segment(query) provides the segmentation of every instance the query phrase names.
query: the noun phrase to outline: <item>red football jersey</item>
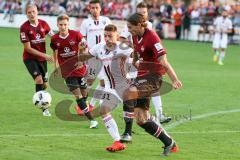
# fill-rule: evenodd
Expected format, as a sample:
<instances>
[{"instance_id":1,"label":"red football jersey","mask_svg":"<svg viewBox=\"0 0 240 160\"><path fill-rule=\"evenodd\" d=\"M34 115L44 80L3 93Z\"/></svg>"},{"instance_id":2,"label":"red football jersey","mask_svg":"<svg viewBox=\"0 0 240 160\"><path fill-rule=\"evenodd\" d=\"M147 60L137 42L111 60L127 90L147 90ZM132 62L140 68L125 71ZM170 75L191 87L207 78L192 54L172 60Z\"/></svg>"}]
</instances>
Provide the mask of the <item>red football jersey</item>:
<instances>
[{"instance_id":1,"label":"red football jersey","mask_svg":"<svg viewBox=\"0 0 240 160\"><path fill-rule=\"evenodd\" d=\"M141 70L138 71L138 76L144 75L146 73L150 71L153 72L157 73L161 75L165 74L165 70L163 66L159 64L158 58L163 55L166 54L166 50L163 47L161 43L161 41L157 34L153 31L148 29L146 29L144 34L139 40L139 37L137 36L133 36L134 51L139 55L140 61L144 63L144 66L141 67L141 62L140 65ZM152 67L154 67L154 70L152 70Z\"/></svg>"},{"instance_id":2,"label":"red football jersey","mask_svg":"<svg viewBox=\"0 0 240 160\"><path fill-rule=\"evenodd\" d=\"M33 26L29 21L24 22L20 28L20 39L22 43L30 42L31 47L41 52L46 53L46 40L45 38L46 36L51 30L48 24L44 21L40 19L38 19L38 24L37 26ZM45 58L39 57L27 52L28 51L24 50L23 55L23 60L32 59L40 61L45 61Z\"/></svg>"},{"instance_id":3,"label":"red football jersey","mask_svg":"<svg viewBox=\"0 0 240 160\"><path fill-rule=\"evenodd\" d=\"M82 41L83 37L80 32L72 30L69 30L69 34L65 37L62 37L58 34L60 33L55 34L51 39L51 47L54 51L57 50L58 52L57 58L58 60L59 65L61 69L61 71L63 78L72 77L81 77L85 76L86 72L86 65L84 64L82 68L77 68L78 56L79 49L79 45Z\"/></svg>"}]
</instances>

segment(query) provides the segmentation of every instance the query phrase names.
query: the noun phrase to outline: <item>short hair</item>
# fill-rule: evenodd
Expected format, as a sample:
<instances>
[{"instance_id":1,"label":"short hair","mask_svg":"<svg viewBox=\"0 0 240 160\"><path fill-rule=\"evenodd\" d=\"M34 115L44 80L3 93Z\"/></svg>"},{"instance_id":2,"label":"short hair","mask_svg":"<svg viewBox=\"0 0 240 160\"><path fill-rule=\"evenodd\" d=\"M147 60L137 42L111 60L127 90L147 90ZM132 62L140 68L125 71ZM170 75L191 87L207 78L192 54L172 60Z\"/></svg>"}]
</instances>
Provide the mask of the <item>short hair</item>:
<instances>
[{"instance_id":1,"label":"short hair","mask_svg":"<svg viewBox=\"0 0 240 160\"><path fill-rule=\"evenodd\" d=\"M91 4L95 4L99 3L100 5L100 1L98 0L92 0L88 3Z\"/></svg>"},{"instance_id":2,"label":"short hair","mask_svg":"<svg viewBox=\"0 0 240 160\"><path fill-rule=\"evenodd\" d=\"M147 4L145 2L141 2L139 3L138 3L136 7L139 8L148 8Z\"/></svg>"},{"instance_id":3,"label":"short hair","mask_svg":"<svg viewBox=\"0 0 240 160\"><path fill-rule=\"evenodd\" d=\"M63 15L59 15L57 18L57 22L62 21L60 20L65 20L69 21L69 16L65 14L61 14Z\"/></svg>"},{"instance_id":4,"label":"short hair","mask_svg":"<svg viewBox=\"0 0 240 160\"><path fill-rule=\"evenodd\" d=\"M133 25L138 26L136 25L141 24L142 27L147 28L146 20L145 19L143 15L138 13L135 13L131 15L127 20L127 21Z\"/></svg>"},{"instance_id":5,"label":"short hair","mask_svg":"<svg viewBox=\"0 0 240 160\"><path fill-rule=\"evenodd\" d=\"M38 11L38 8L36 4L34 3L27 3L25 9L25 13L27 13L27 10L32 7L35 7Z\"/></svg>"},{"instance_id":6,"label":"short hair","mask_svg":"<svg viewBox=\"0 0 240 160\"><path fill-rule=\"evenodd\" d=\"M115 25L111 24L110 24L106 26L105 25L104 31L117 32L117 27Z\"/></svg>"}]
</instances>

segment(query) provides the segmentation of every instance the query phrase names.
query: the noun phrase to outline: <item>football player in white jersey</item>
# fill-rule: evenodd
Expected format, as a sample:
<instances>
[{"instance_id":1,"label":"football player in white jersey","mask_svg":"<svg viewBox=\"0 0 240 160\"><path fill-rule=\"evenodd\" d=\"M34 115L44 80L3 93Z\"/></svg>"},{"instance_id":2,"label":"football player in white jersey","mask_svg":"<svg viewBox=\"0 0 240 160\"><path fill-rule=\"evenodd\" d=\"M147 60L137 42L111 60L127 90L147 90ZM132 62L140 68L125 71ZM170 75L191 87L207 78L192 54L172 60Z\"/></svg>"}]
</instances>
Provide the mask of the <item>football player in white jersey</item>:
<instances>
[{"instance_id":1,"label":"football player in white jersey","mask_svg":"<svg viewBox=\"0 0 240 160\"><path fill-rule=\"evenodd\" d=\"M90 2L90 10L91 16L87 19L83 20L80 29L81 34L86 38L87 42L88 49L90 49L97 44L103 41L104 41L104 29L106 25L111 24L111 20L107 17L103 16L102 17L100 13L101 11L101 6L99 1L97 0L93 0L91 1ZM87 73L86 77L88 85L91 86L96 78L97 77L97 75L100 80L100 86L99 83L96 89L98 90L103 88L105 84L101 73L103 72L100 67L100 63L95 59L97 58L92 58L87 61ZM91 111L97 100L93 95L89 105ZM79 114L83 114L83 113L78 107L76 108Z\"/></svg>"},{"instance_id":2,"label":"football player in white jersey","mask_svg":"<svg viewBox=\"0 0 240 160\"><path fill-rule=\"evenodd\" d=\"M159 124L162 123L167 123L171 121L171 117L168 117L164 116L162 106L162 102L161 97L160 95L156 95L151 98L155 109L156 116L156 120ZM124 112L123 114L126 126L125 131L122 136L121 139L121 141L126 142L130 142L132 138L131 135L131 131L133 120L133 118L126 116L128 112L129 112L127 108L124 107ZM147 25L147 29L148 28L152 30L152 23L148 21L147 22L148 16L148 11L147 4L143 2L139 2L141 3L138 3L136 12L142 14L146 20ZM126 25L123 31L120 35L120 39L122 42L126 42L132 44L132 36L128 29L127 25ZM128 74L128 78L129 78L133 79L137 77L137 71L136 69L132 69L136 71ZM133 65L132 68L134 68Z\"/></svg>"},{"instance_id":3,"label":"football player in white jersey","mask_svg":"<svg viewBox=\"0 0 240 160\"><path fill-rule=\"evenodd\" d=\"M109 151L119 151L125 149L126 146L120 142L120 136L117 125L110 113L122 100L123 93L130 85L130 81L126 77L127 63L127 59L133 51L133 49L117 41L118 37L117 28L115 25L110 25L105 26L104 37L105 41L98 44L91 48L88 53L83 54L82 57L79 57L79 60L83 61L89 58L95 57L100 61L104 69L104 73L106 78L109 83L109 88L105 88L102 92L97 95L102 98L102 103L100 103L100 114L109 133L115 142L110 146L106 148Z\"/></svg>"},{"instance_id":4,"label":"football player in white jersey","mask_svg":"<svg viewBox=\"0 0 240 160\"><path fill-rule=\"evenodd\" d=\"M213 42L213 48L215 53L213 57L213 61L216 62L217 60L219 65L223 65L223 61L225 56L225 51L227 47L228 41L228 34L232 32L232 23L230 19L228 17L228 12L225 10L222 11L222 16L216 18L216 19L214 22L214 30L215 32Z\"/></svg>"}]
</instances>

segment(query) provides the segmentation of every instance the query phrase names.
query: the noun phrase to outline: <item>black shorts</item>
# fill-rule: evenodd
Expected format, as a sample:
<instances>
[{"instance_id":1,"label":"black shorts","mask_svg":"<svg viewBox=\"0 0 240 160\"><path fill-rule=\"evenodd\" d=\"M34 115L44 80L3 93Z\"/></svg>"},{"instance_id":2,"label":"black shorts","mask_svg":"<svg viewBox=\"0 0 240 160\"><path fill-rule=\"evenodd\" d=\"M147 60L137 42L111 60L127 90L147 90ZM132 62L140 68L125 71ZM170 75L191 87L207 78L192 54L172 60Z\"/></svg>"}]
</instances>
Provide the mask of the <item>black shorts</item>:
<instances>
[{"instance_id":1,"label":"black shorts","mask_svg":"<svg viewBox=\"0 0 240 160\"><path fill-rule=\"evenodd\" d=\"M30 60L25 60L24 63L26 67L30 74L33 78L34 80L37 76L41 75L43 78L43 82L47 82L48 80L47 64L47 61L42 61L32 60L28 59Z\"/></svg>"},{"instance_id":2,"label":"black shorts","mask_svg":"<svg viewBox=\"0 0 240 160\"><path fill-rule=\"evenodd\" d=\"M78 88L82 89L86 89L87 88L87 84L85 78L83 77L67 77L65 80L66 84L70 91L72 91Z\"/></svg>"},{"instance_id":3,"label":"black shorts","mask_svg":"<svg viewBox=\"0 0 240 160\"><path fill-rule=\"evenodd\" d=\"M154 74L149 74L145 76L138 77L134 80L131 86L133 86L137 88L139 97L140 98L136 99L135 106L135 108L138 107L146 109L149 109L150 103L150 99L152 95L157 93L158 92L159 92L162 82L162 77L158 75Z\"/></svg>"}]
</instances>

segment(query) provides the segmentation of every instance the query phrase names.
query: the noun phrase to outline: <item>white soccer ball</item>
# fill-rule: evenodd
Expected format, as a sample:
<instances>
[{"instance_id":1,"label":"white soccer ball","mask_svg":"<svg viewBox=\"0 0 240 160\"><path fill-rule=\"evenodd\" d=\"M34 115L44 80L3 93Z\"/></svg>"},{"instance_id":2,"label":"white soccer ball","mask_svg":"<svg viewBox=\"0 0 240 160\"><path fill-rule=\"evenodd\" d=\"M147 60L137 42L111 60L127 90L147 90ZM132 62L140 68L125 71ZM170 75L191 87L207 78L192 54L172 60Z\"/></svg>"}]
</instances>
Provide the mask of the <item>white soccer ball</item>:
<instances>
[{"instance_id":1,"label":"white soccer ball","mask_svg":"<svg viewBox=\"0 0 240 160\"><path fill-rule=\"evenodd\" d=\"M46 91L40 91L36 92L33 96L33 104L39 108L42 109L47 109L51 104L52 98L50 94Z\"/></svg>"}]
</instances>

